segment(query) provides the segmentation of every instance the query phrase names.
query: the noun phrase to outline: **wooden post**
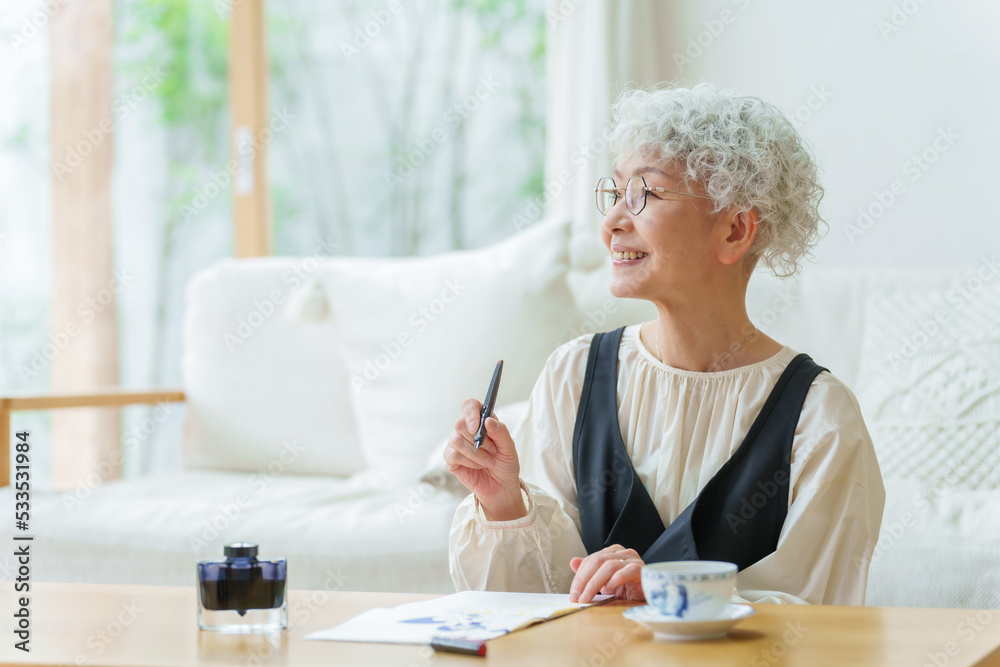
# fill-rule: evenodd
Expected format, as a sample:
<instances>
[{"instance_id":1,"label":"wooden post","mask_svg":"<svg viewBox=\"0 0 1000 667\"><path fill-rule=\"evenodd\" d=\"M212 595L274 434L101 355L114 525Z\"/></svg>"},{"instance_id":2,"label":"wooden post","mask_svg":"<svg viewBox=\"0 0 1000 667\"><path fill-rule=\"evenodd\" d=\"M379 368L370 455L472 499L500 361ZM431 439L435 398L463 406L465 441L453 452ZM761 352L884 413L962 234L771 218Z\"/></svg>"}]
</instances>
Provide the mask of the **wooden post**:
<instances>
[{"instance_id":1,"label":"wooden post","mask_svg":"<svg viewBox=\"0 0 1000 667\"><path fill-rule=\"evenodd\" d=\"M50 23L50 61L53 272L51 386L56 393L118 385L118 344L116 306L117 293L128 286L114 276L111 193L112 145L112 90L113 0L61 3ZM96 412L85 410L52 415L54 481L57 488L71 487L99 463L113 462L112 453L120 448L118 409ZM118 477L118 466L113 465L109 477Z\"/></svg>"},{"instance_id":2,"label":"wooden post","mask_svg":"<svg viewBox=\"0 0 1000 667\"><path fill-rule=\"evenodd\" d=\"M271 254L271 225L267 157L269 144L273 139L273 132L269 125L267 94L269 77L265 35L264 0L242 0L233 3L230 30L229 70L231 159L237 163L239 170L232 181L233 195L234 257L262 256Z\"/></svg>"},{"instance_id":3,"label":"wooden post","mask_svg":"<svg viewBox=\"0 0 1000 667\"><path fill-rule=\"evenodd\" d=\"M10 445L11 439L11 426L10 413L3 399L0 399L0 487L5 486L11 482L11 449Z\"/></svg>"}]
</instances>

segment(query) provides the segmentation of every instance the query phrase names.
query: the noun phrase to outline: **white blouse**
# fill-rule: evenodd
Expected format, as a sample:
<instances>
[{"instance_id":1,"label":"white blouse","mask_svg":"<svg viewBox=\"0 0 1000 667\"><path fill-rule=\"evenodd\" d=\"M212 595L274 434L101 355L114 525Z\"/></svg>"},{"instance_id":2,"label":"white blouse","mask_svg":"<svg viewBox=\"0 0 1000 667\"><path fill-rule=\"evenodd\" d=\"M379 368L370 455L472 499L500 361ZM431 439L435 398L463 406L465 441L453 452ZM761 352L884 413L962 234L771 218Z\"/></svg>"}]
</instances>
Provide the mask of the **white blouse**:
<instances>
[{"instance_id":1,"label":"white blouse","mask_svg":"<svg viewBox=\"0 0 1000 667\"><path fill-rule=\"evenodd\" d=\"M881 524L885 494L873 446L854 394L832 374L823 372L813 381L804 403L794 437L790 474L789 506L776 551L739 573L736 587L743 601L863 605L868 568ZM582 541L572 454L572 440L592 335L583 335L554 350L533 388L523 421L509 427L518 452L528 515L513 521L486 521L472 493L457 508L450 532L450 571L457 589L568 593L574 574L569 565L571 557L588 555ZM798 353L787 346L768 360L726 371L698 372L676 369L659 362L638 340L639 325L625 327L619 349L618 416L623 440L638 475L654 501L664 525L670 525L736 450L785 367Z\"/></svg>"}]
</instances>

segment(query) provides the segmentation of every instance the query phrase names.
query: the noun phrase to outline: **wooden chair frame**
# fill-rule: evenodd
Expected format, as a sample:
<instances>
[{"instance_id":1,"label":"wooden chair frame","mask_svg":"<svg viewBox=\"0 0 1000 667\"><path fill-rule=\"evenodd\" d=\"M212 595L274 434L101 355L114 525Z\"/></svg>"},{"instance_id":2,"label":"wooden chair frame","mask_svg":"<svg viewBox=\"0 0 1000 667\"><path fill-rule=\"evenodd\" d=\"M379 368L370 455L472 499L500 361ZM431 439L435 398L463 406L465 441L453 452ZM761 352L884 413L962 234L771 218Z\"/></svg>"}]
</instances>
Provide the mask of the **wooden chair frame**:
<instances>
[{"instance_id":1,"label":"wooden chair frame","mask_svg":"<svg viewBox=\"0 0 1000 667\"><path fill-rule=\"evenodd\" d=\"M45 410L87 407L104 407L109 408L166 402L184 402L185 396L181 389L167 389L140 391L132 391L116 389L82 393L23 396L0 396L0 486L10 485L11 441L12 430L11 413L19 411Z\"/></svg>"}]
</instances>

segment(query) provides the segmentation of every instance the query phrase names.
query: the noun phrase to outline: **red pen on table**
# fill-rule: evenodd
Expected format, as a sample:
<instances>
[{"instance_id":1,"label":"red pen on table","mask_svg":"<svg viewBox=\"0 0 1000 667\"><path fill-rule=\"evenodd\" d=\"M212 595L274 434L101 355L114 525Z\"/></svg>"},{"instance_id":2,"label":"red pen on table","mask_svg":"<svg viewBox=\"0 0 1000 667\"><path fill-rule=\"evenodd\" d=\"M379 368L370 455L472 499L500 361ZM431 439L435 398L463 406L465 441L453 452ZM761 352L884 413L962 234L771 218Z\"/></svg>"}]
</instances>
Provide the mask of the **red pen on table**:
<instances>
[{"instance_id":1,"label":"red pen on table","mask_svg":"<svg viewBox=\"0 0 1000 667\"><path fill-rule=\"evenodd\" d=\"M431 642L431 647L436 651L458 653L468 655L474 655L482 657L486 657L486 645L485 641L461 639L442 637L434 637Z\"/></svg>"}]
</instances>

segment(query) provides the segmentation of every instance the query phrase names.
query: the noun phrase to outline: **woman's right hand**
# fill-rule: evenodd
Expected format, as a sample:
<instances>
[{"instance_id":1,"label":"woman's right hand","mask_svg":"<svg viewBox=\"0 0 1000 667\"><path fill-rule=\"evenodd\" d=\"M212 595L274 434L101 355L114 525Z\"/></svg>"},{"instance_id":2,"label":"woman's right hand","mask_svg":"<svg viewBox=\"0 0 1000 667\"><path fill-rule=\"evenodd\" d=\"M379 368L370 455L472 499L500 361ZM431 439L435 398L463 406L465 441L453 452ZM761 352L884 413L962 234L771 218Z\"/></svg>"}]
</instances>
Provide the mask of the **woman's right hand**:
<instances>
[{"instance_id":1,"label":"woman's right hand","mask_svg":"<svg viewBox=\"0 0 1000 667\"><path fill-rule=\"evenodd\" d=\"M449 469L461 483L476 495L487 520L510 520L520 518L527 514L520 487L519 464L514 443L506 426L494 417L486 418L486 435L477 451L474 446L474 437L478 429L482 405L477 399L467 399L461 406L462 416L457 420L444 452L444 457Z\"/></svg>"}]
</instances>

